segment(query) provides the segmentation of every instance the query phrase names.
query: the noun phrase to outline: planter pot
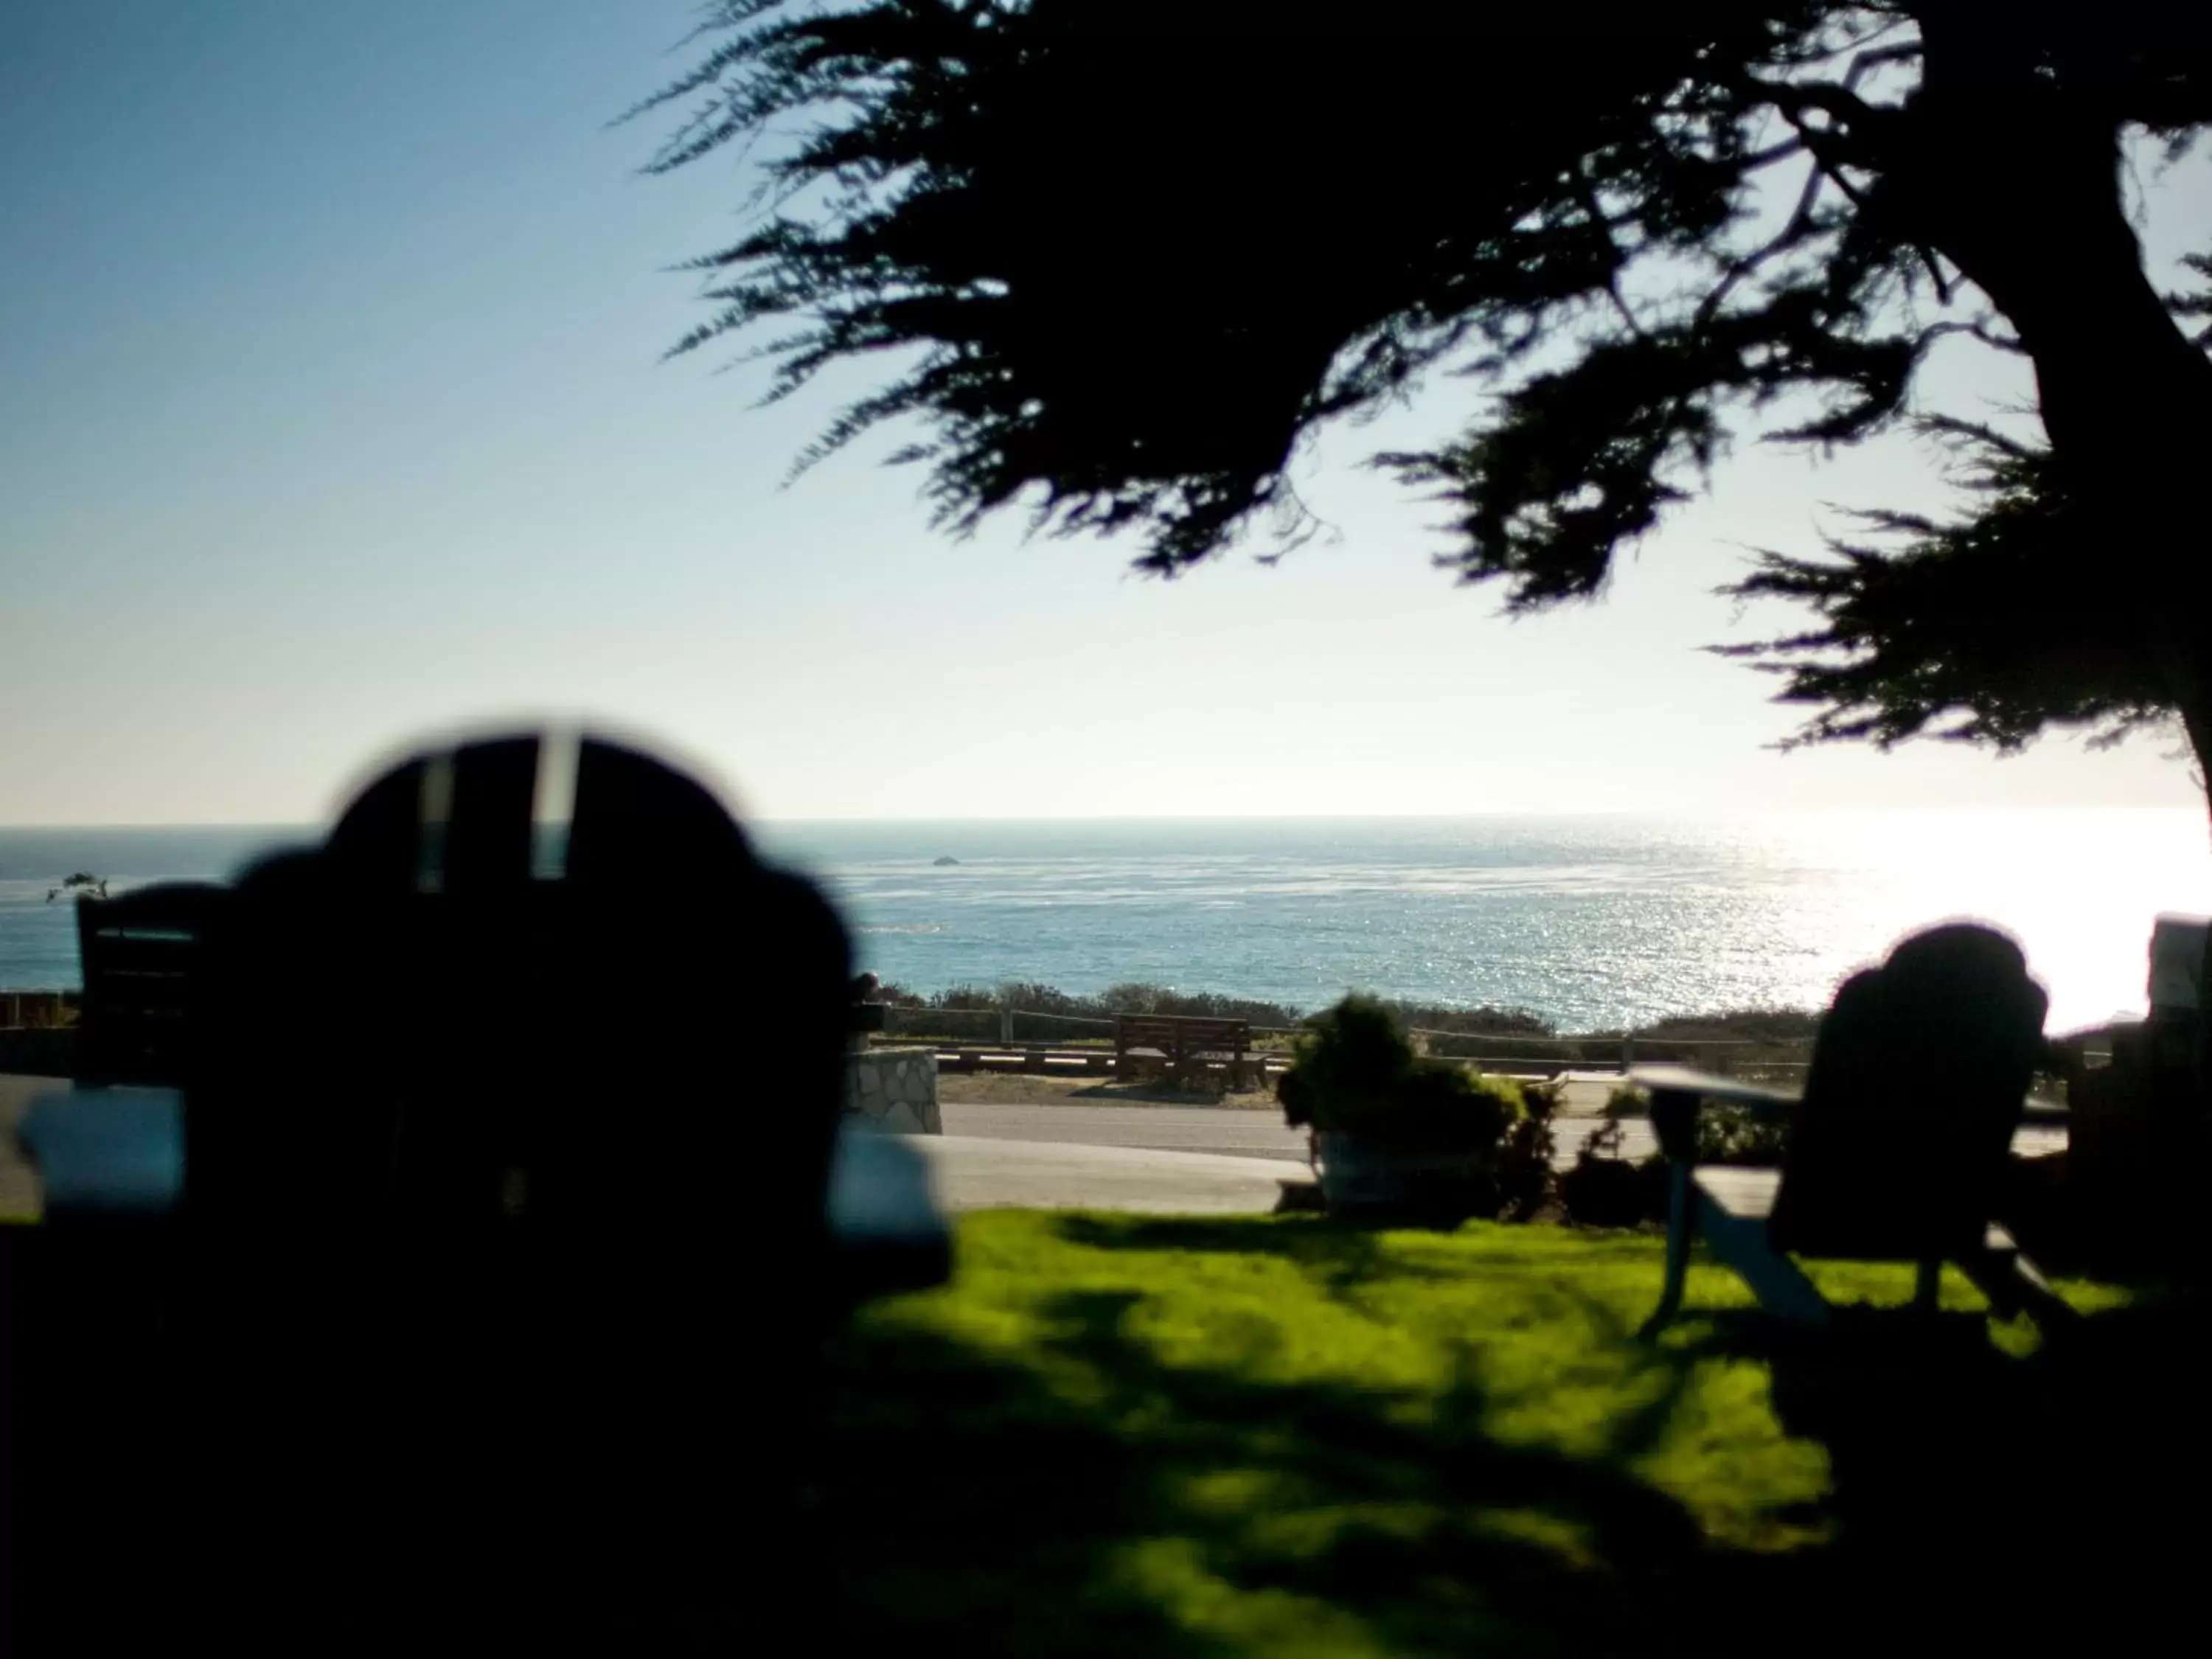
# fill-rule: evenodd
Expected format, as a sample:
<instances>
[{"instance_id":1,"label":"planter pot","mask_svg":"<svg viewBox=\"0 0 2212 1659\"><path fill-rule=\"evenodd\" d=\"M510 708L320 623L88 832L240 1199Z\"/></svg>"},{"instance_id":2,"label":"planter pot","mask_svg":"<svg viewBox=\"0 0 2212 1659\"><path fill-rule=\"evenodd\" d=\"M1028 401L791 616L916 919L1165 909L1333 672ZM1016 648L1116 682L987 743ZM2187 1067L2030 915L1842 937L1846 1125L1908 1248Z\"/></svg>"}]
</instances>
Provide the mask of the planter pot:
<instances>
[{"instance_id":1,"label":"planter pot","mask_svg":"<svg viewBox=\"0 0 2212 1659\"><path fill-rule=\"evenodd\" d=\"M1331 1212L1380 1214L1397 1214L1454 1219L1494 1212L1498 1205L1497 1182L1490 1158L1466 1151L1428 1150L1376 1143L1353 1133L1316 1130L1312 1135L1312 1158L1324 1200Z\"/></svg>"}]
</instances>

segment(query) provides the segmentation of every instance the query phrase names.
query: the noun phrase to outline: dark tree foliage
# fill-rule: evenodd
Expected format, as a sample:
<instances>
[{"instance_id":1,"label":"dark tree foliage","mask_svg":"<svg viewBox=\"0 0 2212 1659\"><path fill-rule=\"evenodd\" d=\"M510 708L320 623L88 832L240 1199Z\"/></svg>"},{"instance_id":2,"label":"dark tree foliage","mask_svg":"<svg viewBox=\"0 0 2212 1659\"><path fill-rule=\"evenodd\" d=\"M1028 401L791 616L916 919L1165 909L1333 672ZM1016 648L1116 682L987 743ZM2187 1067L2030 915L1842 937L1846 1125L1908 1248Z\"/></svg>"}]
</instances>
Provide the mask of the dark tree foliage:
<instances>
[{"instance_id":1,"label":"dark tree foliage","mask_svg":"<svg viewBox=\"0 0 2212 1659\"><path fill-rule=\"evenodd\" d=\"M2049 448L2023 446L1985 428L1933 417L1923 428L1972 446L1976 459L1964 482L1977 498L1971 511L1947 523L1897 511L1864 510L1853 515L1887 545L1830 537L1826 560L1764 553L1754 572L1729 590L1742 598L1783 597L1810 604L1824 625L1780 639L1717 648L1788 676L1783 700L1818 708L1792 743L1866 738L1882 747L1922 734L2017 750L2049 723L2087 727L2094 745L2106 745L2168 717L2173 706L2130 606L2097 603L2098 572Z\"/></svg>"},{"instance_id":2,"label":"dark tree foliage","mask_svg":"<svg viewBox=\"0 0 2212 1659\"><path fill-rule=\"evenodd\" d=\"M883 422L913 420L939 522L958 531L1011 506L1047 532L1129 532L1146 568L1168 574L1216 553L1257 517L1293 539L1302 520L1285 467L1315 428L1405 395L1432 371L1469 374L1483 392L1460 439L1379 460L1449 502L1455 542L1443 561L1468 581L1503 580L1510 610L1595 593L1616 555L1686 496L1737 435L1845 445L1910 420L1916 375L1935 341L1960 333L2033 362L2047 444L1939 419L1932 428L1971 449L1966 512L1948 522L1877 510L1820 558L1769 556L1735 592L1810 603L1820 627L1736 650L1787 676L1784 696L1816 709L1802 740L1948 736L2014 747L2053 722L2113 736L2179 711L2203 756L2212 743L2212 591L2194 476L2212 441L2211 297L2157 294L2124 210L2121 140L2146 131L2179 151L2212 117L2212 8L2144 0L2023 9L1966 1L1504 7L1377 0L1304 27L1246 0L857 0L825 8L724 0L701 30L699 65L639 108L684 112L652 169L757 144L769 208L744 240L695 262L719 308L678 350L745 333L775 366L775 398L842 360L882 354L883 379L800 456L804 465Z\"/></svg>"}]
</instances>

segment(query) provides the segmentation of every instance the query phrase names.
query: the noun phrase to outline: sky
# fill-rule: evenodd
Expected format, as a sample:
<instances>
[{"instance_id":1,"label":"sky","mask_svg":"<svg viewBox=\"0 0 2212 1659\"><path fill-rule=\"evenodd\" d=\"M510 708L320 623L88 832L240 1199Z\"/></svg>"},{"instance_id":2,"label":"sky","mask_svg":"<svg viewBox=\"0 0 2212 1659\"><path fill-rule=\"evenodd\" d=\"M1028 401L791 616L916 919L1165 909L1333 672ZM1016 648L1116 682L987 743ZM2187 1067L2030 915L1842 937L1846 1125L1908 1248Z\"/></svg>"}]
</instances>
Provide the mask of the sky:
<instances>
[{"instance_id":1,"label":"sky","mask_svg":"<svg viewBox=\"0 0 2212 1659\"><path fill-rule=\"evenodd\" d=\"M1835 503L1941 504L1930 458L1894 444L1820 463L1777 449L1740 449L1703 500L1626 557L1601 602L1522 621L1431 567L1439 510L1358 464L1374 450L1437 435L1469 410L1468 382L1443 381L1415 409L1324 438L1294 474L1328 533L1272 568L1242 552L1170 583L1130 574L1126 543L1025 541L1013 521L958 542L930 531L915 471L882 466L890 434L784 485L793 455L866 380L848 372L765 412L760 366L664 349L708 313L677 261L736 240L751 175L734 155L656 179L639 173L662 126L610 122L688 63L683 0L383 0L368 6L273 0L9 0L0 30L0 824L291 823L319 820L396 748L459 725L581 720L654 740L766 818L1748 811L1856 806L2198 805L2203 799L2173 743L2142 739L2106 754L2059 738L2012 759L1942 745L1774 752L1796 720L1759 675L1698 647L1784 630L1800 618L1715 597L1756 545L1811 551ZM2149 248L2163 261L2212 226L2207 168L2143 178ZM2024 392L2001 364L1944 355L1932 390L1968 412Z\"/></svg>"}]
</instances>

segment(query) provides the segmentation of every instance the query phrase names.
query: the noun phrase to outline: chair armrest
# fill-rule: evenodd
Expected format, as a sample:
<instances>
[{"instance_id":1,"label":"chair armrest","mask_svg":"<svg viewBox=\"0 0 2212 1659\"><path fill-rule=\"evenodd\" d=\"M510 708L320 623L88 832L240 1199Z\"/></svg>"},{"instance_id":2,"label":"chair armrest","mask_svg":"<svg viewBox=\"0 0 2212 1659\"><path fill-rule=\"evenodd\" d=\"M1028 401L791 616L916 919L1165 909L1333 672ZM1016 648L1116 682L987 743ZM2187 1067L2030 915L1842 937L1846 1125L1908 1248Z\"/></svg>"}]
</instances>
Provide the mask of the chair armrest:
<instances>
[{"instance_id":1,"label":"chair armrest","mask_svg":"<svg viewBox=\"0 0 2212 1659\"><path fill-rule=\"evenodd\" d=\"M84 1089L63 1085L29 1103L16 1137L40 1182L46 1218L121 1217L157 1218L175 1213L183 1186L184 1100L179 1090L133 1087ZM899 1138L862 1131L844 1120L827 1202L829 1230L842 1292L848 1299L943 1283L951 1272L951 1229L925 1158Z\"/></svg>"},{"instance_id":2,"label":"chair armrest","mask_svg":"<svg viewBox=\"0 0 2212 1659\"><path fill-rule=\"evenodd\" d=\"M184 1164L183 1097L175 1089L137 1086L90 1087L60 1085L29 1103L16 1132L17 1146L37 1175L45 1217L164 1216L175 1212L182 1192Z\"/></svg>"},{"instance_id":3,"label":"chair armrest","mask_svg":"<svg viewBox=\"0 0 2212 1659\"><path fill-rule=\"evenodd\" d=\"M1631 1067L1627 1074L1630 1082L1650 1093L1650 1120L1662 1152L1672 1161L1694 1162L1697 1114L1707 1099L1741 1106L1763 1117L1784 1117L1799 1102L1796 1095L1708 1073L1678 1065L1652 1065Z\"/></svg>"},{"instance_id":4,"label":"chair armrest","mask_svg":"<svg viewBox=\"0 0 2212 1659\"><path fill-rule=\"evenodd\" d=\"M1798 1093L1752 1084L1674 1064L1652 1064L1633 1066L1626 1073L1630 1082L1656 1096L1661 1093L1680 1093L1748 1107L1758 1115L1784 1115L1799 1103Z\"/></svg>"},{"instance_id":5,"label":"chair armrest","mask_svg":"<svg viewBox=\"0 0 2212 1659\"><path fill-rule=\"evenodd\" d=\"M2105 1035L2099 1031L2075 1034L2046 1039L2044 1046L2043 1069L2071 1085L2089 1069L2086 1053L2091 1037Z\"/></svg>"},{"instance_id":6,"label":"chair armrest","mask_svg":"<svg viewBox=\"0 0 2212 1659\"><path fill-rule=\"evenodd\" d=\"M903 1137L862 1128L848 1117L841 1125L827 1204L839 1298L848 1305L879 1295L942 1285L951 1274L951 1241L948 1218L939 1198L928 1160Z\"/></svg>"}]
</instances>

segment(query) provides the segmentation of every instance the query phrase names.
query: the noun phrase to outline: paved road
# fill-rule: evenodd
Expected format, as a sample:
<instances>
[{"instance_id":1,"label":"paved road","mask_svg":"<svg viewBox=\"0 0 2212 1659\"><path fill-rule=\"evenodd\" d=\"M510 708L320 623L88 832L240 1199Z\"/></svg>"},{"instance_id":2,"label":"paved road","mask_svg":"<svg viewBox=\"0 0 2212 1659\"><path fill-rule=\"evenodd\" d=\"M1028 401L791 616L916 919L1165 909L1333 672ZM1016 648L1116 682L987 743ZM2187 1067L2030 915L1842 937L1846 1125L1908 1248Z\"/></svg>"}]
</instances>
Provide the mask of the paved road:
<instances>
[{"instance_id":1,"label":"paved road","mask_svg":"<svg viewBox=\"0 0 2212 1659\"><path fill-rule=\"evenodd\" d=\"M993 1139L1159 1150L1285 1160L1303 1164L1306 1159L1305 1133L1287 1128L1277 1111L1201 1107L944 1103L939 1106L945 1135Z\"/></svg>"},{"instance_id":2,"label":"paved road","mask_svg":"<svg viewBox=\"0 0 2212 1659\"><path fill-rule=\"evenodd\" d=\"M945 1134L977 1139L1150 1149L1284 1160L1303 1165L1308 1159L1305 1132L1288 1128L1274 1111L1163 1106L1024 1104L945 1103L940 1108ZM1556 1162L1570 1165L1585 1138L1601 1126L1595 1117L1573 1116L1560 1119L1555 1127ZM1624 1155L1638 1159L1656 1150L1647 1122L1632 1121L1624 1124Z\"/></svg>"},{"instance_id":3,"label":"paved road","mask_svg":"<svg viewBox=\"0 0 2212 1659\"><path fill-rule=\"evenodd\" d=\"M1307 1162L1306 1133L1286 1127L1273 1110L1113 1104L946 1103L940 1107L945 1133L988 1139L1140 1148ZM1588 1112L1572 1111L1554 1121L1555 1164L1571 1166L1583 1141L1603 1126L1603 1119ZM2064 1129L2025 1125L2015 1135L2014 1153L2027 1158L2064 1150ZM1633 1162L1657 1151L1648 1120L1623 1121L1621 1155Z\"/></svg>"},{"instance_id":4,"label":"paved road","mask_svg":"<svg viewBox=\"0 0 2212 1659\"><path fill-rule=\"evenodd\" d=\"M899 1137L926 1158L939 1202L952 1211L1006 1206L1044 1208L1078 1207L1174 1213L1245 1213L1270 1212L1280 1203L1283 1181L1303 1176L1303 1168L1283 1158L947 1134Z\"/></svg>"},{"instance_id":5,"label":"paved road","mask_svg":"<svg viewBox=\"0 0 2212 1659\"><path fill-rule=\"evenodd\" d=\"M1264 1211L1276 1206L1282 1181L1304 1176L1305 1135L1285 1127L1276 1112L1249 1109L1114 1104L1036 1105L947 1103L941 1107L945 1135L902 1137L928 1160L943 1200L957 1210L1001 1205L1091 1206L1188 1212ZM28 1217L37 1212L36 1184L28 1170L10 1156L13 1121L31 1094L54 1086L51 1079L0 1079L0 1215ZM1597 1117L1576 1115L1557 1125L1558 1163L1570 1165L1583 1139L1602 1125ZM2063 1148L2063 1129L2023 1128L2015 1142L2015 1151L2032 1156ZM1649 1124L1631 1120L1623 1124L1624 1155L1638 1159L1654 1150Z\"/></svg>"},{"instance_id":6,"label":"paved road","mask_svg":"<svg viewBox=\"0 0 2212 1659\"><path fill-rule=\"evenodd\" d=\"M1284 1182L1307 1178L1304 1133L1288 1129L1274 1112L1187 1107L945 1103L940 1106L945 1134L900 1138L926 1158L939 1201L954 1211L997 1206L1108 1208L1187 1213L1267 1212L1278 1207ZM1583 1117L1563 1121L1557 1133L1563 1165L1601 1120ZM1631 1157L1650 1151L1648 1125L1625 1125Z\"/></svg>"}]
</instances>

